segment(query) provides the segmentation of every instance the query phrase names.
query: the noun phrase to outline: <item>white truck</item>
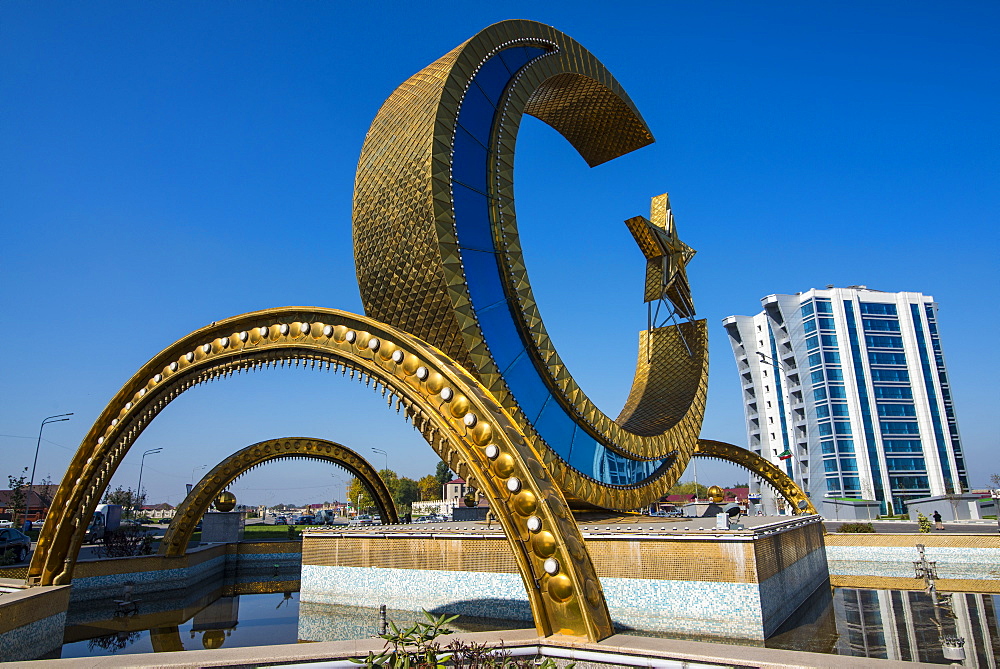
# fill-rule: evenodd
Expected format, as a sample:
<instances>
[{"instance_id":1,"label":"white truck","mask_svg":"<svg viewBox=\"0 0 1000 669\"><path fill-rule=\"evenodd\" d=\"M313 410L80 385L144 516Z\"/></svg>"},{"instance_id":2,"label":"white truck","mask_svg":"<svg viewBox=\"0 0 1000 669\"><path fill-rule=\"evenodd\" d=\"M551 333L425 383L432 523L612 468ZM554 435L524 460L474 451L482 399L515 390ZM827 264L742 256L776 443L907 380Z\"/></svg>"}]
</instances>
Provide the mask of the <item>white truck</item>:
<instances>
[{"instance_id":1,"label":"white truck","mask_svg":"<svg viewBox=\"0 0 1000 669\"><path fill-rule=\"evenodd\" d=\"M96 508L85 535L85 543L93 543L102 540L107 532L116 530L120 527L122 512L122 506L115 504L100 504Z\"/></svg>"}]
</instances>

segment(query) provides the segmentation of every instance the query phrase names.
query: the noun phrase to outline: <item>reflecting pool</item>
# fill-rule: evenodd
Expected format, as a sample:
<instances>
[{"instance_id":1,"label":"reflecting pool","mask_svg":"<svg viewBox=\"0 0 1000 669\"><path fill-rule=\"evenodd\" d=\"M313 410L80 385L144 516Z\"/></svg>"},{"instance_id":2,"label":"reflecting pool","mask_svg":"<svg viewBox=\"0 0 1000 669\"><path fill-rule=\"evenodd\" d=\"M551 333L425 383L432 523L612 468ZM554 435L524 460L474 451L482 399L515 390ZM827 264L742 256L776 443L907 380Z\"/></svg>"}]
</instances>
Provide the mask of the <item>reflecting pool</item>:
<instances>
[{"instance_id":1,"label":"reflecting pool","mask_svg":"<svg viewBox=\"0 0 1000 669\"><path fill-rule=\"evenodd\" d=\"M46 656L67 658L225 647L241 647L369 637L378 634L380 624L379 609L299 602L298 580L276 577L270 580L202 584L171 597L158 596L148 601L137 600L134 609L124 611L111 599L105 604L88 603L69 609L62 650ZM942 596L937 610L924 591L872 590L837 588L818 591L774 636L763 643L766 647L854 656L949 664L942 651L941 635L964 637L967 667L996 667L1000 652L999 595L964 593ZM522 621L459 618L450 627L462 631L524 628ZM417 613L388 609L387 618L404 627L420 617ZM621 633L648 636L666 636L621 628ZM733 640L735 644L753 643Z\"/></svg>"}]
</instances>

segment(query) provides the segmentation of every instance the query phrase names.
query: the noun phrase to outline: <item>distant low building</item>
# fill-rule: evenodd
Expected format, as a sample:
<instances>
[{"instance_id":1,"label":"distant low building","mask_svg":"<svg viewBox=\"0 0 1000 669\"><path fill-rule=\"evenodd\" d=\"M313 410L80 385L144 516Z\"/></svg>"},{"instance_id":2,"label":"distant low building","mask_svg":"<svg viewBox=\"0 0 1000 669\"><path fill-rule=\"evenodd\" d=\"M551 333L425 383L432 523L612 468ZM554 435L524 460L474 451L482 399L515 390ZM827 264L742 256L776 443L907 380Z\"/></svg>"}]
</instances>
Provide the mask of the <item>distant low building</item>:
<instances>
[{"instance_id":1,"label":"distant low building","mask_svg":"<svg viewBox=\"0 0 1000 669\"><path fill-rule=\"evenodd\" d=\"M173 518L176 513L176 508L167 503L157 503L159 504L143 505L141 508L142 515L152 518Z\"/></svg>"},{"instance_id":2,"label":"distant low building","mask_svg":"<svg viewBox=\"0 0 1000 669\"><path fill-rule=\"evenodd\" d=\"M25 486L22 492L26 499L27 505L28 519L34 522L44 518L47 514L58 485L33 485L30 494ZM14 490L0 490L0 520L12 520L14 513ZM23 520L20 515L23 511L19 512L19 520Z\"/></svg>"}]
</instances>

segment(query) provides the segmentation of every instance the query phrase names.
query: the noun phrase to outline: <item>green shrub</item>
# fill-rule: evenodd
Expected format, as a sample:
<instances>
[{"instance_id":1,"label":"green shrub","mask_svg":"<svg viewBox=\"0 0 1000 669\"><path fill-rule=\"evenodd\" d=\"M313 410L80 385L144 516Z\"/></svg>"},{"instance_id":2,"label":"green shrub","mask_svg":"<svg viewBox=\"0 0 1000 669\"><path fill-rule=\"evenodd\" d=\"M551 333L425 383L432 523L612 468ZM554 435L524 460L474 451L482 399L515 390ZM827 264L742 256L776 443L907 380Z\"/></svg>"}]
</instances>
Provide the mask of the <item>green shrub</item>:
<instances>
[{"instance_id":1,"label":"green shrub","mask_svg":"<svg viewBox=\"0 0 1000 669\"><path fill-rule=\"evenodd\" d=\"M917 518L918 524L918 528L919 532L924 533L930 533L932 529L932 524L930 520L922 513L918 511Z\"/></svg>"},{"instance_id":2,"label":"green shrub","mask_svg":"<svg viewBox=\"0 0 1000 669\"><path fill-rule=\"evenodd\" d=\"M876 531L871 522L850 522L848 523L844 523L838 530L839 533L875 533Z\"/></svg>"}]
</instances>

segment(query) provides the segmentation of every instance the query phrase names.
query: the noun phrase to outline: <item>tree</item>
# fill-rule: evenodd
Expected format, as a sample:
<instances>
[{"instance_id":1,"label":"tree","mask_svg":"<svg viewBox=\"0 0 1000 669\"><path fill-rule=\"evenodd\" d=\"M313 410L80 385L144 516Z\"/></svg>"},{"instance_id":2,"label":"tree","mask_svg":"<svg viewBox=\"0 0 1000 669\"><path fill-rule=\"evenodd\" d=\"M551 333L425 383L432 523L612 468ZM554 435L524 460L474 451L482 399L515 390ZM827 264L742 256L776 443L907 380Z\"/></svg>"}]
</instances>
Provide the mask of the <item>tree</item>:
<instances>
[{"instance_id":1,"label":"tree","mask_svg":"<svg viewBox=\"0 0 1000 669\"><path fill-rule=\"evenodd\" d=\"M46 475L40 482L40 490L36 489L35 493L39 496L42 507L47 508L51 505L52 497L49 492L53 483L50 475Z\"/></svg>"},{"instance_id":2,"label":"tree","mask_svg":"<svg viewBox=\"0 0 1000 669\"><path fill-rule=\"evenodd\" d=\"M402 507L411 505L414 502L419 500L420 496L420 490L417 482L409 478L404 477L399 480L399 484L394 496L394 500L398 510L402 511Z\"/></svg>"},{"instance_id":3,"label":"tree","mask_svg":"<svg viewBox=\"0 0 1000 669\"><path fill-rule=\"evenodd\" d=\"M119 485L113 490L106 490L101 503L122 505L124 514L130 514L136 509L141 507L146 501L146 493L138 494L130 488L124 488Z\"/></svg>"},{"instance_id":4,"label":"tree","mask_svg":"<svg viewBox=\"0 0 1000 669\"><path fill-rule=\"evenodd\" d=\"M668 492L668 495L692 495L696 494L699 499L703 499L707 497L708 488L702 484L696 484L692 480L691 482L679 482L672 487ZM696 492L696 485L697 485L697 494Z\"/></svg>"},{"instance_id":5,"label":"tree","mask_svg":"<svg viewBox=\"0 0 1000 669\"><path fill-rule=\"evenodd\" d=\"M1000 489L1000 474L991 474L990 480L991 486L995 489Z\"/></svg>"},{"instance_id":6,"label":"tree","mask_svg":"<svg viewBox=\"0 0 1000 669\"><path fill-rule=\"evenodd\" d=\"M424 501L431 500L436 500L442 498L442 487L435 476L428 474L420 479L417 483L420 494L420 500Z\"/></svg>"},{"instance_id":7,"label":"tree","mask_svg":"<svg viewBox=\"0 0 1000 669\"><path fill-rule=\"evenodd\" d=\"M398 474L392 470L388 469L383 469L378 472L379 476L382 480L388 490L391 497L395 498L396 492L398 489L400 480Z\"/></svg>"},{"instance_id":8,"label":"tree","mask_svg":"<svg viewBox=\"0 0 1000 669\"><path fill-rule=\"evenodd\" d=\"M747 482L738 482L731 485L730 488L744 488L749 487L749 483Z\"/></svg>"},{"instance_id":9,"label":"tree","mask_svg":"<svg viewBox=\"0 0 1000 669\"><path fill-rule=\"evenodd\" d=\"M442 489L444 485L453 479L453 475L447 464L442 459L437 465L435 475L436 481L437 479L439 489Z\"/></svg>"},{"instance_id":10,"label":"tree","mask_svg":"<svg viewBox=\"0 0 1000 669\"><path fill-rule=\"evenodd\" d=\"M13 526L19 526L19 516L23 516L26 510L27 488L27 473L28 469L26 466L19 477L8 475L10 494L9 499L12 516Z\"/></svg>"},{"instance_id":11,"label":"tree","mask_svg":"<svg viewBox=\"0 0 1000 669\"><path fill-rule=\"evenodd\" d=\"M373 500L368 490L359 478L351 478L348 490L349 502L353 505L357 505L356 512L360 513L369 509L374 506Z\"/></svg>"}]
</instances>

